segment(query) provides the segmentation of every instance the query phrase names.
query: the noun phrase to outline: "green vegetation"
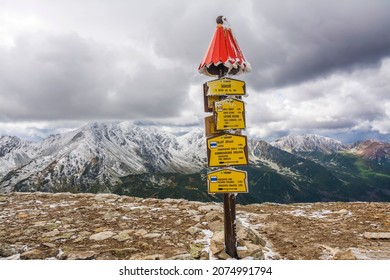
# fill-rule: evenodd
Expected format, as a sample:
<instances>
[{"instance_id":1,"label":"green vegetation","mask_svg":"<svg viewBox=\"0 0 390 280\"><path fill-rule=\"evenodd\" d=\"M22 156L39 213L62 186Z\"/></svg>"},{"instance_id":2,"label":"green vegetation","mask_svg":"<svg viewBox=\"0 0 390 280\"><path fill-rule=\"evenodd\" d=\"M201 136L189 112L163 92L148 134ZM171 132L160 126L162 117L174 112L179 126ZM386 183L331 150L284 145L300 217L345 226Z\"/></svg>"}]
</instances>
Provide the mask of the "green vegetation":
<instances>
[{"instance_id":1,"label":"green vegetation","mask_svg":"<svg viewBox=\"0 0 390 280\"><path fill-rule=\"evenodd\" d=\"M357 158L355 162L355 164L358 170L361 177L367 179L378 177L390 179L390 175L388 174L381 173L379 169L384 169L377 166L373 166L370 162L366 161L365 161L361 158Z\"/></svg>"},{"instance_id":2,"label":"green vegetation","mask_svg":"<svg viewBox=\"0 0 390 280\"><path fill-rule=\"evenodd\" d=\"M237 202L243 204L267 202L286 203L328 201L390 201L390 168L379 164L373 161L368 161L355 155L344 153L325 154L317 152L295 155L279 150L270 148L263 152L263 156L277 162L281 170L285 168L290 171L284 173L279 170L275 170L265 163L259 162L255 164L238 168L248 172L249 188L249 193L237 195ZM114 189L114 193L134 196L164 198L180 198L203 201L221 201L223 196L219 194L211 195L207 193L206 170L198 174L148 174L132 175L121 178L123 183Z\"/></svg>"},{"instance_id":3,"label":"green vegetation","mask_svg":"<svg viewBox=\"0 0 390 280\"><path fill-rule=\"evenodd\" d=\"M243 204L268 202L285 203L331 201L390 201L390 166L379 162L366 160L356 155L345 153L324 154L319 152L292 154L267 146L261 153L264 160L239 168L248 172L249 187L249 193L237 195L237 202ZM88 192L93 193L104 192L148 198L174 198L208 202L217 201L222 201L223 196L219 194L213 195L208 193L206 178L208 170L195 174L161 173L154 173L136 174L123 177L114 185L108 181L99 184L94 178L85 177L79 178L72 176L64 178L59 182L55 182L41 178L32 185L28 177L15 185L15 191L79 192ZM98 162L93 162L88 167L90 171L98 170ZM3 180L13 175L11 171Z\"/></svg>"}]
</instances>

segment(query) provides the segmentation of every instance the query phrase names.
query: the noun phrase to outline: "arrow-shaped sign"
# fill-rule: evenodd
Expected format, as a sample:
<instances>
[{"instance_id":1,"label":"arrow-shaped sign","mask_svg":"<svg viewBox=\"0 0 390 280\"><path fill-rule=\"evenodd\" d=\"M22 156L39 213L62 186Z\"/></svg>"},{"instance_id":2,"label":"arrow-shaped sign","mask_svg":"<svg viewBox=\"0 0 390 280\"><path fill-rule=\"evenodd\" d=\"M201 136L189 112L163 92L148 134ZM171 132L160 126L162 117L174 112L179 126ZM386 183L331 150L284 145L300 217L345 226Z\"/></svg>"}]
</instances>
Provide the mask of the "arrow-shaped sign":
<instances>
[{"instance_id":1,"label":"arrow-shaped sign","mask_svg":"<svg viewBox=\"0 0 390 280\"><path fill-rule=\"evenodd\" d=\"M222 134L222 135L211 137L207 139L208 161L209 168L210 167L230 166L235 165L247 165L248 163L247 140L246 136L242 135L228 134Z\"/></svg>"},{"instance_id":2,"label":"arrow-shaped sign","mask_svg":"<svg viewBox=\"0 0 390 280\"><path fill-rule=\"evenodd\" d=\"M247 172L239 170L228 168L230 169L223 169L216 171L208 173L207 177L208 187L209 193L244 193L248 192Z\"/></svg>"}]
</instances>

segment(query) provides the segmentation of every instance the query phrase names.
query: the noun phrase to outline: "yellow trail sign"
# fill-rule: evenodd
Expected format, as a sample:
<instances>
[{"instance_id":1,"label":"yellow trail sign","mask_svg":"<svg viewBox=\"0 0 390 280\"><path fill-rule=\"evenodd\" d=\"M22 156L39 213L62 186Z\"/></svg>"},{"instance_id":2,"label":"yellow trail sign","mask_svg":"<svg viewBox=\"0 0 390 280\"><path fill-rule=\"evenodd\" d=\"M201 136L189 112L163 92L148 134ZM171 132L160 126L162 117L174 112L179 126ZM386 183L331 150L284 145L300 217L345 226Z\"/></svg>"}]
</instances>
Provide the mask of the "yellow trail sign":
<instances>
[{"instance_id":1,"label":"yellow trail sign","mask_svg":"<svg viewBox=\"0 0 390 280\"><path fill-rule=\"evenodd\" d=\"M205 84L204 89L206 93L206 95L210 96L211 95L245 95L246 93L245 87L245 83L246 82L238 80L224 77L226 78L224 78L219 79L210 81L206 83Z\"/></svg>"},{"instance_id":2,"label":"yellow trail sign","mask_svg":"<svg viewBox=\"0 0 390 280\"><path fill-rule=\"evenodd\" d=\"M208 191L210 193L247 193L248 191L247 172L233 169L222 169L217 171L208 173L207 175Z\"/></svg>"},{"instance_id":3,"label":"yellow trail sign","mask_svg":"<svg viewBox=\"0 0 390 280\"><path fill-rule=\"evenodd\" d=\"M216 130L240 129L245 129L245 121L244 102L236 99L229 98L221 101L214 102L214 108L215 106L214 112L216 119Z\"/></svg>"},{"instance_id":4,"label":"yellow trail sign","mask_svg":"<svg viewBox=\"0 0 390 280\"><path fill-rule=\"evenodd\" d=\"M243 165L248 165L247 137L242 135L226 134L222 134L222 135L211 137L207 139L208 165L210 167L228 166Z\"/></svg>"}]
</instances>

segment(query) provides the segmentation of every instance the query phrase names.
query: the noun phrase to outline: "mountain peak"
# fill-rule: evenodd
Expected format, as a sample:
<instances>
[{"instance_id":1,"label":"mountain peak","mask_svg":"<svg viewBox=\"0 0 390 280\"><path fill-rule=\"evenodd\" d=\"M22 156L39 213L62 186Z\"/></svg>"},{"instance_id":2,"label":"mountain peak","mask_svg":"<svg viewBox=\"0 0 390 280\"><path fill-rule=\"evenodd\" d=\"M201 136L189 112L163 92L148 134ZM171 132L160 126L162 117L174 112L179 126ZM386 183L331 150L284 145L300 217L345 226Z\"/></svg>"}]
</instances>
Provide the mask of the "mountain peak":
<instances>
[{"instance_id":1,"label":"mountain peak","mask_svg":"<svg viewBox=\"0 0 390 280\"><path fill-rule=\"evenodd\" d=\"M131 122L109 122L105 123L93 122L73 131L49 137L38 143L19 144L18 138L0 137L0 193L12 190L16 181L19 190L31 189L30 184L34 184L42 191L55 191L56 185L59 185L70 188L75 185L90 188L94 185L104 186L115 185L119 178L130 174L151 173L195 173L204 167L206 153L199 147L204 146L203 134L200 134L200 130L195 130L179 137L162 128L136 125ZM13 180L4 179L8 172ZM101 191L109 191L105 189Z\"/></svg>"},{"instance_id":2,"label":"mountain peak","mask_svg":"<svg viewBox=\"0 0 390 280\"><path fill-rule=\"evenodd\" d=\"M21 145L21 141L18 137L14 136L0 136L0 157L1 157L7 154L13 150L17 148Z\"/></svg>"},{"instance_id":3,"label":"mountain peak","mask_svg":"<svg viewBox=\"0 0 390 280\"><path fill-rule=\"evenodd\" d=\"M207 165L207 151L204 130L200 128L190 130L186 127L179 129L186 134L176 132L170 127L161 127L153 125L140 125L129 122L120 122L100 123L96 122L66 133L54 135L39 142L26 142L14 137L4 136L0 138L0 188L0 194L15 191L33 191L56 192L62 191L83 192L136 192L141 189L141 194L156 195L174 195L182 193L175 187L184 188L183 193L188 193L197 197L206 197L203 192L192 194L193 189L201 190L197 184L205 184L204 170ZM370 168L369 174L385 174L378 179L388 178L390 144L370 140L351 146L344 145L339 141L326 137L311 134L288 136L275 141L271 145L264 141L248 137L248 153L250 165L244 168L255 185L264 186L265 190L272 190L274 186L283 191L275 197L272 193L266 199L257 186L253 186L254 192L249 198L245 198L246 203L265 200L288 202L311 199L339 199L344 197L336 191L355 183L360 174L356 172L365 168ZM318 189L321 195L316 196L311 193L307 194L304 190L312 186L330 186L332 191L328 192L326 188ZM388 190L369 193L370 199L387 197ZM287 151L306 152L316 152L296 155ZM325 157L322 153L334 153L340 151L344 152ZM341 176L339 181L339 170L343 170ZM370 184L377 179L370 178ZM384 184L381 180L379 188ZM363 158L368 159L365 164ZM350 171L352 175L346 175Z\"/></svg>"},{"instance_id":4,"label":"mountain peak","mask_svg":"<svg viewBox=\"0 0 390 280\"><path fill-rule=\"evenodd\" d=\"M363 158L371 160L375 160L377 162L382 165L384 164L388 164L390 157L390 144L385 142L380 141L371 139L355 143L353 146L352 151L358 155L362 156Z\"/></svg>"},{"instance_id":5,"label":"mountain peak","mask_svg":"<svg viewBox=\"0 0 390 280\"><path fill-rule=\"evenodd\" d=\"M283 137L271 142L271 145L280 149L290 152L317 152L317 151L329 154L339 151L345 150L347 147L340 141L331 138L318 135L314 134L307 134L305 135L291 135Z\"/></svg>"}]
</instances>

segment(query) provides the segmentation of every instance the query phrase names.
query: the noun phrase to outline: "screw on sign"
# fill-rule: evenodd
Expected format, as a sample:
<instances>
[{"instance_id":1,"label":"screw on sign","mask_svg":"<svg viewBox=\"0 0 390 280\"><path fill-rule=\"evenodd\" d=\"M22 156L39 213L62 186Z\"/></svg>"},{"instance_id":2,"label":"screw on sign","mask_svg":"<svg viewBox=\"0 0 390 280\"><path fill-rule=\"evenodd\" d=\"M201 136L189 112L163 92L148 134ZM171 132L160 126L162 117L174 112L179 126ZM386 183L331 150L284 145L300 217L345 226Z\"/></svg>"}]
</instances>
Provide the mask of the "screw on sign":
<instances>
[{"instance_id":1,"label":"screw on sign","mask_svg":"<svg viewBox=\"0 0 390 280\"><path fill-rule=\"evenodd\" d=\"M236 222L235 197L238 192L248 192L247 176L246 172L229 168L232 166L248 164L247 138L241 135L241 130L246 128L244 102L240 101L241 97L246 95L245 82L224 76L231 75L236 75L250 71L250 65L246 60L233 34L229 24L224 16L219 16L216 21L217 25L214 35L198 69L201 74L219 78L207 82L203 85L204 111L214 114L205 118L205 123L207 142L208 167L222 167L226 168L208 173L208 185L209 193L223 193L224 197L225 248L227 253L233 258L237 258Z\"/></svg>"}]
</instances>

